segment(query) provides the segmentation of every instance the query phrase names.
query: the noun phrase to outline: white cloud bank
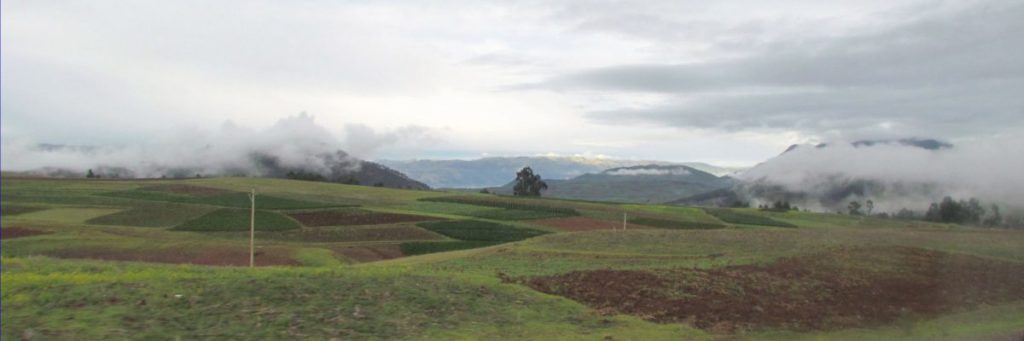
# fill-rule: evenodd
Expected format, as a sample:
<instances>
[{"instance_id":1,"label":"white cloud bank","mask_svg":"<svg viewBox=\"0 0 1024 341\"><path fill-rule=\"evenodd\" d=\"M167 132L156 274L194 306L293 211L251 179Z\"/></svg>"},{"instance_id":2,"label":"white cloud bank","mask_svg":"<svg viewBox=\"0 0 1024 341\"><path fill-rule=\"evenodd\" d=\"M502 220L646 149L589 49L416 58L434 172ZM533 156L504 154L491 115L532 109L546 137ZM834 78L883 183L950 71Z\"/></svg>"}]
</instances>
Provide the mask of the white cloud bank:
<instances>
[{"instance_id":1,"label":"white cloud bank","mask_svg":"<svg viewBox=\"0 0 1024 341\"><path fill-rule=\"evenodd\" d=\"M916 200L916 206L926 205L946 194L961 198L974 197L1024 207L1024 159L1020 156L1024 148L1024 139L1013 137L995 137L958 142L953 148L932 150L895 144L880 144L869 147L857 147L843 143L833 143L824 148L804 146L783 154L742 173L738 177L747 181L762 181L783 186L787 190L820 194L836 181L871 180L884 184L893 202L891 209L898 209L910 199ZM884 202L886 198L876 198L875 202ZM915 192L919 197L912 197Z\"/></svg>"}]
</instances>

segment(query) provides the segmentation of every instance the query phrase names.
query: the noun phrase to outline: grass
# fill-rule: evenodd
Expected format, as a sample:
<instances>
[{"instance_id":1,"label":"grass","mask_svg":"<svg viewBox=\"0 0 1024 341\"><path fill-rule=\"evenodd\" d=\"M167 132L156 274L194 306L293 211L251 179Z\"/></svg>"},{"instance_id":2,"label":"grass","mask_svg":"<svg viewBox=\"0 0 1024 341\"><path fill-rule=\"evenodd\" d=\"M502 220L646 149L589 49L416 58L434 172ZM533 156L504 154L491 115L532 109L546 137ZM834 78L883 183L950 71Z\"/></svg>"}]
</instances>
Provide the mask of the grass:
<instances>
[{"instance_id":1,"label":"grass","mask_svg":"<svg viewBox=\"0 0 1024 341\"><path fill-rule=\"evenodd\" d=\"M714 229L723 228L726 226L719 224L702 222L682 221L662 219L646 217L636 217L629 219L629 222L636 224L653 227L672 229Z\"/></svg>"},{"instance_id":2,"label":"grass","mask_svg":"<svg viewBox=\"0 0 1024 341\"><path fill-rule=\"evenodd\" d=\"M771 226L778 227L798 227L795 225L760 215L739 212L733 209L707 208L706 212L725 222L734 224L751 225Z\"/></svg>"},{"instance_id":3,"label":"grass","mask_svg":"<svg viewBox=\"0 0 1024 341\"><path fill-rule=\"evenodd\" d=\"M293 258L297 260L305 266L320 267L335 267L339 266L343 263L337 259L332 251L330 250L319 248L304 248L299 250L294 254Z\"/></svg>"},{"instance_id":4,"label":"grass","mask_svg":"<svg viewBox=\"0 0 1024 341\"><path fill-rule=\"evenodd\" d=\"M174 227L173 230L188 231L241 231L250 229L250 211L241 209L220 209L207 214ZM275 231L295 229L301 227L298 223L278 213L269 211L257 210L255 213L255 229L259 231Z\"/></svg>"},{"instance_id":5,"label":"grass","mask_svg":"<svg viewBox=\"0 0 1024 341\"><path fill-rule=\"evenodd\" d=\"M189 339L214 338L273 339L286 338L317 339L339 338L346 339L378 338L382 339L493 338L563 339L597 335L619 338L637 336L665 339L706 338L706 333L688 328L664 327L627 317L600 316L571 301L539 294L523 287L499 284L496 280L470 277L433 275L399 268L389 269L374 268L337 270L323 269L267 269L256 272L246 269L213 269L193 266L115 265L92 261L56 261L39 258L12 259L3 258L3 338L37 337L47 339L107 339L111 338L156 339L174 338Z\"/></svg>"},{"instance_id":6,"label":"grass","mask_svg":"<svg viewBox=\"0 0 1024 341\"><path fill-rule=\"evenodd\" d=\"M503 242L517 241L549 233L544 231L476 220L464 220L460 221L452 221L430 222L419 223L418 226L451 238L466 241Z\"/></svg>"}]
</instances>

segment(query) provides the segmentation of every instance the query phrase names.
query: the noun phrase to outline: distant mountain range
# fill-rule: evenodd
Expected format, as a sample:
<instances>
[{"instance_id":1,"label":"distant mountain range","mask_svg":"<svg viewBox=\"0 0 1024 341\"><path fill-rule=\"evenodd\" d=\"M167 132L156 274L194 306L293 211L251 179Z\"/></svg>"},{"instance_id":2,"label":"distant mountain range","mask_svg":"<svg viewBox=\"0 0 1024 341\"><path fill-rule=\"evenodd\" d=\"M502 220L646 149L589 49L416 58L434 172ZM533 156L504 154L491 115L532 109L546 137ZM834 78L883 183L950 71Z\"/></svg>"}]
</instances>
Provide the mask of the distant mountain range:
<instances>
[{"instance_id":1,"label":"distant mountain range","mask_svg":"<svg viewBox=\"0 0 1024 341\"><path fill-rule=\"evenodd\" d=\"M952 190L947 184L922 180L916 177L906 178L895 178L885 167L898 167L899 158L888 154L897 151L925 150L931 153L938 153L955 148L952 144L932 139L909 138L894 140L865 140L853 142L843 148L828 144L791 146L778 156L765 161L741 173L732 187L697 194L671 201L672 205L727 206L737 202L766 203L777 201L788 201L814 210L843 211L850 201L871 199L881 209L891 211L908 206L915 209L945 195L949 195ZM896 147L892 149L875 150L880 146ZM857 170L858 165L870 167L865 170Z\"/></svg>"},{"instance_id":2,"label":"distant mountain range","mask_svg":"<svg viewBox=\"0 0 1024 341\"><path fill-rule=\"evenodd\" d=\"M692 167L681 165L642 165L636 166L612 168L593 174L586 174L566 180L545 180L550 188L542 193L547 197L599 201L642 203L662 203L684 197L730 187L734 184L734 179L727 177L719 177ZM512 181L504 186L488 190L500 194L512 194Z\"/></svg>"},{"instance_id":3,"label":"distant mountain range","mask_svg":"<svg viewBox=\"0 0 1024 341\"><path fill-rule=\"evenodd\" d=\"M902 139L889 139L867 140L860 140L849 143L851 146L859 148L862 147L870 147L878 145L913 147L929 150L936 150L953 148L952 144L946 142L933 139L907 138ZM783 153L789 152L801 147L803 145L795 144L787 148ZM826 148L830 144L822 143L813 146L816 148Z\"/></svg>"},{"instance_id":4,"label":"distant mountain range","mask_svg":"<svg viewBox=\"0 0 1024 341\"><path fill-rule=\"evenodd\" d=\"M600 158L540 156L536 157L492 157L470 160L376 160L381 164L398 170L435 188L475 188L503 186L515 178L515 173L522 168L528 166L547 180L566 180L589 173L593 174L616 168L653 165L683 165L707 173L720 176L733 173L743 169L716 166L698 162L678 163L643 160L624 160Z\"/></svg>"}]
</instances>

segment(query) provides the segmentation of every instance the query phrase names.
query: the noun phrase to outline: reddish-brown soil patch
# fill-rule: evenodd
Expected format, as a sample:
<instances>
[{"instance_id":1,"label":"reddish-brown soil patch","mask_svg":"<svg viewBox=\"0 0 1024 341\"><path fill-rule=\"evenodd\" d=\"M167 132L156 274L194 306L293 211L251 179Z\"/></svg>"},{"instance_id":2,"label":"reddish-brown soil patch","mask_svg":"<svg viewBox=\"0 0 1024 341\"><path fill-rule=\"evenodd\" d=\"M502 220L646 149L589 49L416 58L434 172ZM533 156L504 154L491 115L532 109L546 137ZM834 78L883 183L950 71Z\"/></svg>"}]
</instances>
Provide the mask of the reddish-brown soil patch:
<instances>
[{"instance_id":1,"label":"reddish-brown soil patch","mask_svg":"<svg viewBox=\"0 0 1024 341\"><path fill-rule=\"evenodd\" d=\"M584 217L567 217L565 218L557 218L538 220L531 222L532 223L557 229L563 231L572 232L579 231L610 230L614 228L621 228L621 222L613 222Z\"/></svg>"},{"instance_id":2,"label":"reddish-brown soil patch","mask_svg":"<svg viewBox=\"0 0 1024 341\"><path fill-rule=\"evenodd\" d=\"M3 227L0 231L0 239L6 239L24 237L37 235L48 234L52 232L41 231L28 228L20 227Z\"/></svg>"},{"instance_id":3,"label":"reddish-brown soil patch","mask_svg":"<svg viewBox=\"0 0 1024 341\"><path fill-rule=\"evenodd\" d=\"M335 248L334 252L350 259L360 262L367 262L391 259L402 257L404 256L399 245L381 245L377 246L358 246L339 248Z\"/></svg>"},{"instance_id":4,"label":"reddish-brown soil patch","mask_svg":"<svg viewBox=\"0 0 1024 341\"><path fill-rule=\"evenodd\" d=\"M306 212L290 213L290 216L304 225L313 227L320 226L370 225L425 221L434 220L445 220L442 218L414 215L387 213L381 213L369 211L349 209L350 210L337 210Z\"/></svg>"},{"instance_id":5,"label":"reddish-brown soil patch","mask_svg":"<svg viewBox=\"0 0 1024 341\"><path fill-rule=\"evenodd\" d=\"M516 280L542 292L564 296L584 303L601 311L632 314L657 322L688 322L698 327L718 332L731 332L737 329L781 328L797 330L846 328L890 323L897 320L932 316L975 306L1024 299L1024 264L911 248L871 248L867 249L846 249L805 256L781 259L770 264L737 266L708 270L675 270L660 272L602 270Z\"/></svg>"},{"instance_id":6,"label":"reddish-brown soil patch","mask_svg":"<svg viewBox=\"0 0 1024 341\"><path fill-rule=\"evenodd\" d=\"M149 250L119 249L66 249L47 252L46 255L59 258L149 262L162 263L209 265L220 266L249 266L249 254L248 249L223 248L212 248L201 250L171 249L153 249ZM290 258L290 251L282 249L258 249L254 257L255 265L260 266L285 265L297 266L302 264Z\"/></svg>"},{"instance_id":7,"label":"reddish-brown soil patch","mask_svg":"<svg viewBox=\"0 0 1024 341\"><path fill-rule=\"evenodd\" d=\"M142 189L152 191L157 191L173 193L190 195L199 197L212 196L230 193L230 191L214 188L181 184L168 184L164 185L157 185L145 187Z\"/></svg>"}]
</instances>

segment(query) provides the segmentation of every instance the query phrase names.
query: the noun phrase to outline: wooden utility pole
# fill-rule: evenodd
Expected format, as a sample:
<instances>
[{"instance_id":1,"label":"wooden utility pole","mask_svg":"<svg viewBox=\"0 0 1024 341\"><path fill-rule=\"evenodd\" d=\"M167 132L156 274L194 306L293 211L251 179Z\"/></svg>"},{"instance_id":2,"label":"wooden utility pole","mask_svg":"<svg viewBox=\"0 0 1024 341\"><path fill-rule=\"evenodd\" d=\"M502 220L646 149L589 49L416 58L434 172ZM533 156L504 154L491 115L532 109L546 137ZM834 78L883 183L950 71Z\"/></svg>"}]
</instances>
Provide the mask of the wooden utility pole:
<instances>
[{"instance_id":1,"label":"wooden utility pole","mask_svg":"<svg viewBox=\"0 0 1024 341\"><path fill-rule=\"evenodd\" d=\"M254 228L255 206L255 191L256 190L252 189L249 196L251 202L250 223L250 267L253 268L254 266L254 238L255 232Z\"/></svg>"},{"instance_id":2,"label":"wooden utility pole","mask_svg":"<svg viewBox=\"0 0 1024 341\"><path fill-rule=\"evenodd\" d=\"M627 214L625 211L623 214L623 230L625 231L627 228Z\"/></svg>"}]
</instances>

